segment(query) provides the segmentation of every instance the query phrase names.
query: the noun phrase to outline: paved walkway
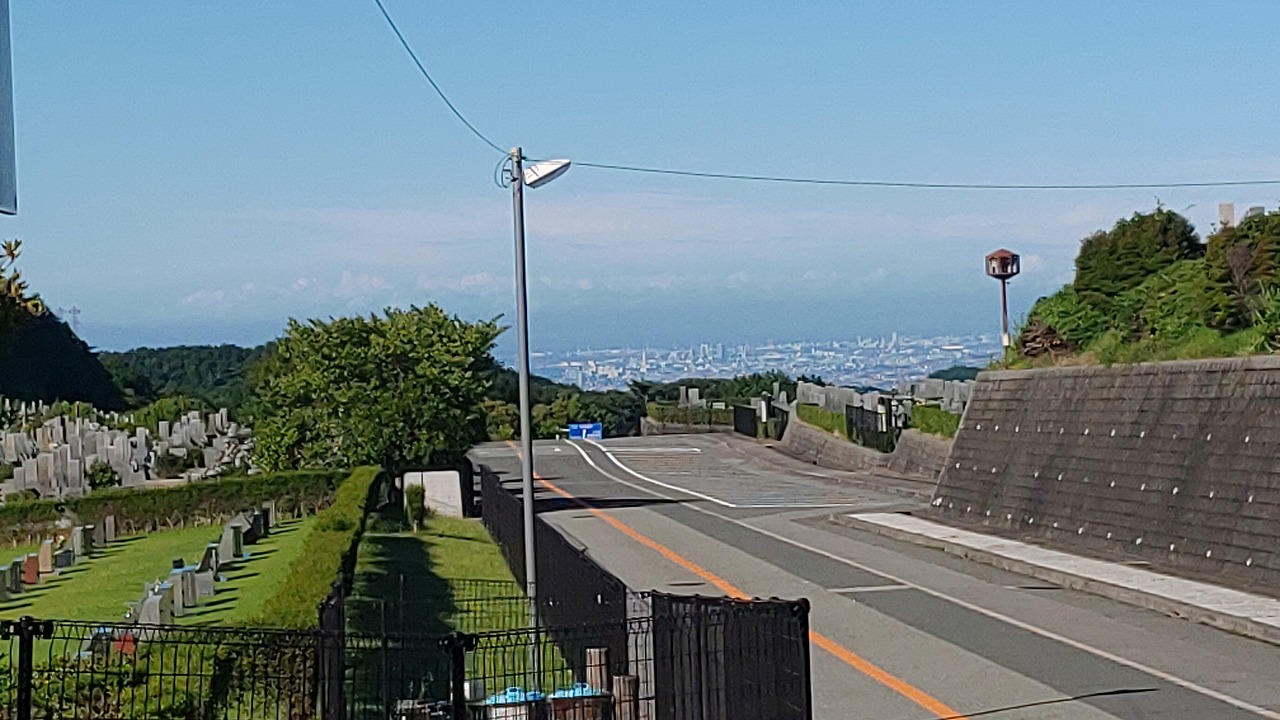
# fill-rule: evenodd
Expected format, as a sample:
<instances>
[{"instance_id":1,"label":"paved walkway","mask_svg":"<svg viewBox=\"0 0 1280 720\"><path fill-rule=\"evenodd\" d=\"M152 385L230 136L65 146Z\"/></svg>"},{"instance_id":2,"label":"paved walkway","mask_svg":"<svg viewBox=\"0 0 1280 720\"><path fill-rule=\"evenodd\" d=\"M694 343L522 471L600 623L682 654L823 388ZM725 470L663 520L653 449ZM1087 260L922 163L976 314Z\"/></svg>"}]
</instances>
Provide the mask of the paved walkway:
<instances>
[{"instance_id":1,"label":"paved walkway","mask_svg":"<svg viewBox=\"0 0 1280 720\"><path fill-rule=\"evenodd\" d=\"M1087 558L1007 539L960 529L904 514L878 513L851 513L845 517L856 527L899 539L940 548L950 553L1051 582L1174 615L1271 642L1280 643L1280 601L1205 583L1174 577L1124 565Z\"/></svg>"}]
</instances>

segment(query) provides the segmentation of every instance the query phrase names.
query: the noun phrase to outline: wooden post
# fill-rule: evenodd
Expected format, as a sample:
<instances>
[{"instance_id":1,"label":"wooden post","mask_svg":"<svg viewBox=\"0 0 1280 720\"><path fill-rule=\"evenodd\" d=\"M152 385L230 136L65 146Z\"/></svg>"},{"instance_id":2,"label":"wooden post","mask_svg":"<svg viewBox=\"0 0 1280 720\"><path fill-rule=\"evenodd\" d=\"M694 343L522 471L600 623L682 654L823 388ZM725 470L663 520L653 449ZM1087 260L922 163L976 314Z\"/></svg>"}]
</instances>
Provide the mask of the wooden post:
<instances>
[{"instance_id":1,"label":"wooden post","mask_svg":"<svg viewBox=\"0 0 1280 720\"><path fill-rule=\"evenodd\" d=\"M639 677L635 675L621 675L613 677L613 681L615 709L615 720L640 720L639 693Z\"/></svg>"},{"instance_id":2,"label":"wooden post","mask_svg":"<svg viewBox=\"0 0 1280 720\"><path fill-rule=\"evenodd\" d=\"M611 691L607 648L586 648L586 682L591 688L608 692Z\"/></svg>"}]
</instances>

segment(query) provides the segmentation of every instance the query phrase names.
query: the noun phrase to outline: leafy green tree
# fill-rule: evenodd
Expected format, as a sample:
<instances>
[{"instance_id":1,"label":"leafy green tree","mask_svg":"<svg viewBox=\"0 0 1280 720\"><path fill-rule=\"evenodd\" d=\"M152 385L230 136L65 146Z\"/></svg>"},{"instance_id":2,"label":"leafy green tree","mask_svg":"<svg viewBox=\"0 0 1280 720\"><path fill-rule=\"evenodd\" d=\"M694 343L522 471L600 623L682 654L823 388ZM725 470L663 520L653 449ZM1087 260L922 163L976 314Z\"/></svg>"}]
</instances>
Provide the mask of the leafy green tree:
<instances>
[{"instance_id":1,"label":"leafy green tree","mask_svg":"<svg viewBox=\"0 0 1280 720\"><path fill-rule=\"evenodd\" d=\"M1208 298L1210 321L1214 327L1225 330L1233 330L1251 325L1258 313L1267 311L1268 300L1264 298L1266 289L1278 283L1277 271L1280 267L1280 209L1246 219L1237 226L1222 228L1209 238L1206 256L1206 272L1209 284Z\"/></svg>"},{"instance_id":2,"label":"leafy green tree","mask_svg":"<svg viewBox=\"0 0 1280 720\"><path fill-rule=\"evenodd\" d=\"M118 473L105 461L97 461L88 468L86 475L86 481L92 490L97 490L119 486L121 483L121 479Z\"/></svg>"},{"instance_id":3,"label":"leafy green tree","mask_svg":"<svg viewBox=\"0 0 1280 720\"><path fill-rule=\"evenodd\" d=\"M423 308L389 309L382 315L303 322L293 320L271 352L250 372L264 415L255 430L256 460L265 469L329 466L381 465L392 469L412 464L455 461L485 435L485 418L481 406L493 361L489 353L500 330L495 321L468 323L434 305Z\"/></svg>"},{"instance_id":4,"label":"leafy green tree","mask_svg":"<svg viewBox=\"0 0 1280 720\"><path fill-rule=\"evenodd\" d=\"M268 352L268 346L248 348L225 344L216 346L180 346L165 348L140 348L120 353L101 353L99 357L133 406L142 406L163 398L182 396L197 399L212 408L226 407L235 419L251 421L256 401L248 377L250 367Z\"/></svg>"},{"instance_id":5,"label":"leafy green tree","mask_svg":"<svg viewBox=\"0 0 1280 720\"><path fill-rule=\"evenodd\" d=\"M1084 240L1076 260L1076 274L1073 286L1083 301L1105 308L1114 297L1141 284L1145 279L1178 261L1203 256L1204 247L1191 224L1180 214L1160 208L1150 213L1135 213L1132 217L1118 221L1110 231L1095 233Z\"/></svg>"}]
</instances>

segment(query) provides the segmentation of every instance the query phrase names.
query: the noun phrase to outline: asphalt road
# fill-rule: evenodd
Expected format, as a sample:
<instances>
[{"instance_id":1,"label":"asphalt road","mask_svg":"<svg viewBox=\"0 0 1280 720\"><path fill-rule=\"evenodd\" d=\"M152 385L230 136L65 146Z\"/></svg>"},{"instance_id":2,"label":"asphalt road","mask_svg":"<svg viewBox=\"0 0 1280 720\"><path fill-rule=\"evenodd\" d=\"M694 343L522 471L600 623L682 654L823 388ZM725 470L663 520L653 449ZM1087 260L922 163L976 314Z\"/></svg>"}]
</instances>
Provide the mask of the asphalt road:
<instances>
[{"instance_id":1,"label":"asphalt road","mask_svg":"<svg viewBox=\"0 0 1280 720\"><path fill-rule=\"evenodd\" d=\"M1048 719L1280 719L1280 648L1013 574L934 551L847 528L828 519L836 513L906 509L921 504L917 486L882 477L827 471L791 460L746 439L714 434L619 439L602 442L543 442L535 447L535 471L542 481L539 494L570 494L587 505L549 512L544 517L586 546L593 557L636 589L810 599L814 707L817 718L905 720L969 717ZM519 460L514 447L498 444L479 447L472 458L518 480ZM1115 690L1139 692L1067 699Z\"/></svg>"}]
</instances>

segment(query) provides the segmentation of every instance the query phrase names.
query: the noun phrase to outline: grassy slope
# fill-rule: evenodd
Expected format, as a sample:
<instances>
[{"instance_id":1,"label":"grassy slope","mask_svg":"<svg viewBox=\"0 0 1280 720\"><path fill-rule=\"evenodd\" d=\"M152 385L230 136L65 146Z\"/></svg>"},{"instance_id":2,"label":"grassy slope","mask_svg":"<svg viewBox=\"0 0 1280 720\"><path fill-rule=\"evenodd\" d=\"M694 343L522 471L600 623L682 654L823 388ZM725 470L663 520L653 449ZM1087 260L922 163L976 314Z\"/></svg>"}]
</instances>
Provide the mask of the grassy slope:
<instances>
[{"instance_id":1,"label":"grassy slope","mask_svg":"<svg viewBox=\"0 0 1280 720\"><path fill-rule=\"evenodd\" d=\"M0 604L0 618L14 618L28 614L36 617L75 620L121 620L128 604L141 598L144 583L167 577L173 558L182 557L189 565L198 562L207 543L217 539L219 528L207 526L125 537L108 546L102 554L89 559L41 583L22 595ZM228 571L229 582L218 584L218 595L186 617L183 622L235 622L252 614L275 588L298 549L312 518L281 524L278 531L250 548L251 559Z\"/></svg>"}]
</instances>

